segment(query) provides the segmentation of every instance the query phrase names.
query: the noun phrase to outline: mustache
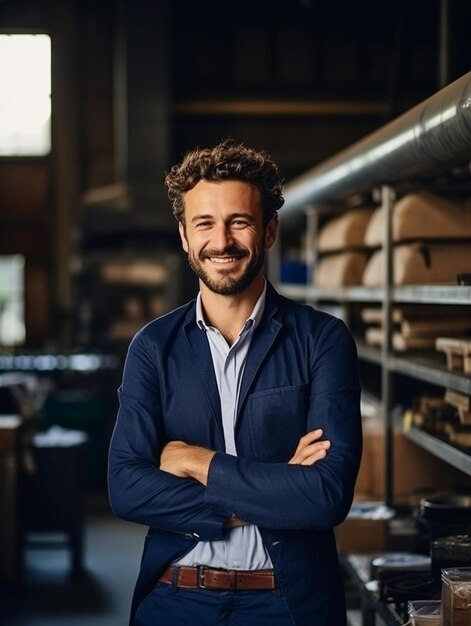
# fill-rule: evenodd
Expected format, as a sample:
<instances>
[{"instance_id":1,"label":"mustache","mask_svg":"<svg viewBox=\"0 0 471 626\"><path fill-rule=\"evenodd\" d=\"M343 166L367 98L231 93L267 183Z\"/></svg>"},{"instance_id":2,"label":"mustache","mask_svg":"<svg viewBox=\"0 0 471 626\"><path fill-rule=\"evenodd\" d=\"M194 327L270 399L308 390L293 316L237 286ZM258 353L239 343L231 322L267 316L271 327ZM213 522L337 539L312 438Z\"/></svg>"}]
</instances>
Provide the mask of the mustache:
<instances>
[{"instance_id":1,"label":"mustache","mask_svg":"<svg viewBox=\"0 0 471 626\"><path fill-rule=\"evenodd\" d=\"M201 258L205 258L221 256L231 256L239 258L243 258L249 255L248 251L244 248L240 248L237 246L233 245L227 247L222 250L213 249L209 250L206 250L201 253Z\"/></svg>"}]
</instances>

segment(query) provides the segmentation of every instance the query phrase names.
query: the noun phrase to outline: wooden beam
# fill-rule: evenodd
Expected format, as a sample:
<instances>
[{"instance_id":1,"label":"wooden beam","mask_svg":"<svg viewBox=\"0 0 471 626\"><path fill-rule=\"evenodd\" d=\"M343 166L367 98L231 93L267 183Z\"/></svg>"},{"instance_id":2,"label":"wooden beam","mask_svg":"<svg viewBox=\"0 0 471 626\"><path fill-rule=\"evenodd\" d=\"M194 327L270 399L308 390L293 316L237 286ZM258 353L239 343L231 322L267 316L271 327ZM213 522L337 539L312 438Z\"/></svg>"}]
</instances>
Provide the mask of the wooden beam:
<instances>
[{"instance_id":1,"label":"wooden beam","mask_svg":"<svg viewBox=\"0 0 471 626\"><path fill-rule=\"evenodd\" d=\"M175 102L174 111L177 115L224 116L228 115L245 116L358 116L382 116L385 112L385 103L381 101L331 100L281 100L259 99L228 99L198 100L183 100Z\"/></svg>"}]
</instances>

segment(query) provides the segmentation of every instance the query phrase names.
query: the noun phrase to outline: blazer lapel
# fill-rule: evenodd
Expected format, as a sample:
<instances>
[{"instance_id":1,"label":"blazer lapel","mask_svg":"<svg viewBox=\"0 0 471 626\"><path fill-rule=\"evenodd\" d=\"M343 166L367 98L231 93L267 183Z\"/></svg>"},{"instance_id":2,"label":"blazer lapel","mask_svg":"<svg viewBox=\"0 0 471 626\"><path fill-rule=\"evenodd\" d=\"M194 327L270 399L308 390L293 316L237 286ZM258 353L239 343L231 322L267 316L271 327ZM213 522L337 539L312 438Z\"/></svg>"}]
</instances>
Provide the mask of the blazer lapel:
<instances>
[{"instance_id":1,"label":"blazer lapel","mask_svg":"<svg viewBox=\"0 0 471 626\"><path fill-rule=\"evenodd\" d=\"M264 313L261 321L253 336L248 354L241 385L237 411L238 419L240 415L240 410L243 405L254 379L256 374L282 327L282 323L273 316L277 311L277 307L276 303L277 295L276 291L268 283L267 288L267 293ZM236 426L239 425L239 418Z\"/></svg>"},{"instance_id":2,"label":"blazer lapel","mask_svg":"<svg viewBox=\"0 0 471 626\"><path fill-rule=\"evenodd\" d=\"M194 371L195 376L200 375L210 405L212 416L216 422L222 443L224 442L223 430L219 395L209 344L204 332L197 325L195 321L195 308L193 307L187 317L184 327L184 331L196 362L202 365Z\"/></svg>"}]
</instances>

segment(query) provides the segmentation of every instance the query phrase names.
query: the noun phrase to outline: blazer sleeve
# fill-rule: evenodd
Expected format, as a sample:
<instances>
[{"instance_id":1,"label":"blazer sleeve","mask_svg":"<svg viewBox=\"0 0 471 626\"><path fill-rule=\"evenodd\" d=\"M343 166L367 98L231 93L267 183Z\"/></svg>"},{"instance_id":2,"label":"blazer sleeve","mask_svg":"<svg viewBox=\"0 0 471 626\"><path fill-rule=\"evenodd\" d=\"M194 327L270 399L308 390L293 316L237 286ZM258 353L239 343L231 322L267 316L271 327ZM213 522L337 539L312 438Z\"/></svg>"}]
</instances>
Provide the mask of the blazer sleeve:
<instances>
[{"instance_id":1,"label":"blazer sleeve","mask_svg":"<svg viewBox=\"0 0 471 626\"><path fill-rule=\"evenodd\" d=\"M311 376L310 403L307 419L307 432L322 427L325 438L331 441L332 445L325 459L310 466L255 461L218 452L213 458L210 466L205 501L214 511L233 514L260 527L275 529L329 528L342 522L350 508L361 456L362 438L360 408L360 390L358 378L357 355L354 341L344 323L333 317L326 325L314 347L310 365Z\"/></svg>"},{"instance_id":2,"label":"blazer sleeve","mask_svg":"<svg viewBox=\"0 0 471 626\"><path fill-rule=\"evenodd\" d=\"M164 530L182 534L191 539L210 540L219 539L225 535L222 527L227 516L210 509L204 501L205 488L195 481L179 478L158 469L157 460L166 441L162 417L162 408L157 365L150 353L144 337L139 333L131 343L125 364L122 384L118 392L120 404L117 418L110 445L108 471L108 485L111 508L118 517Z\"/></svg>"}]
</instances>

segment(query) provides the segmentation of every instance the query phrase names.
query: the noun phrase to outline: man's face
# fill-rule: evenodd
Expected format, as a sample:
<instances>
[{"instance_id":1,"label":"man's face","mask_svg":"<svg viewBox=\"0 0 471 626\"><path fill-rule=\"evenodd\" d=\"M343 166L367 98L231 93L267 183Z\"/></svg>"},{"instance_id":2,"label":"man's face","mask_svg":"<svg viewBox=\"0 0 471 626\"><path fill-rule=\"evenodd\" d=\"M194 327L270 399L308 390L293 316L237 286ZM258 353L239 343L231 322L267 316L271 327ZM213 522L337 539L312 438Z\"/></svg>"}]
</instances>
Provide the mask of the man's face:
<instances>
[{"instance_id":1,"label":"man's face","mask_svg":"<svg viewBox=\"0 0 471 626\"><path fill-rule=\"evenodd\" d=\"M240 181L201 181L185 195L185 224L178 224L183 247L187 253L190 266L207 288L216 293L226 295L240 293L247 289L261 272L264 260L265 250L271 247L276 239L277 223L276 217L272 218L266 227L263 223L263 212L260 191L253 185Z\"/></svg>"}]
</instances>

